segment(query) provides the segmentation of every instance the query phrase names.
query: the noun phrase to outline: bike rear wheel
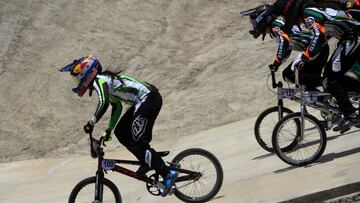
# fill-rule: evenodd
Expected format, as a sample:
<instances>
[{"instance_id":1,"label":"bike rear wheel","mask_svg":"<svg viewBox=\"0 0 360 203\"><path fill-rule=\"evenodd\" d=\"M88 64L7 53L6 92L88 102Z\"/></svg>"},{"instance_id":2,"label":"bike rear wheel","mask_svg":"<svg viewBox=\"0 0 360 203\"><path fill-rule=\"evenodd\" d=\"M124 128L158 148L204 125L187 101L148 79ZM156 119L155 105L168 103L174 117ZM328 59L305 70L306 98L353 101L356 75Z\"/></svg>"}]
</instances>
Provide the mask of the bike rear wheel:
<instances>
[{"instance_id":1,"label":"bike rear wheel","mask_svg":"<svg viewBox=\"0 0 360 203\"><path fill-rule=\"evenodd\" d=\"M96 177L90 177L83 180L76 185L72 191L69 198L69 203L85 203L96 202L94 199L95 195ZM102 203L121 203L122 201L120 193L114 183L113 183L109 180L105 178L103 180L103 199Z\"/></svg>"},{"instance_id":2,"label":"bike rear wheel","mask_svg":"<svg viewBox=\"0 0 360 203\"><path fill-rule=\"evenodd\" d=\"M313 116L305 113L304 122L304 126L303 137L301 138L301 120L301 113L295 113L284 117L275 127L272 138L272 143L275 151L279 158L285 162L291 165L298 166L304 166L312 163L316 161L320 158L323 153L325 149L327 140L326 133L319 120ZM294 143L294 140L296 140L296 145L292 145L290 149L286 146L289 146L289 143ZM287 147L286 151L283 149Z\"/></svg>"},{"instance_id":3,"label":"bike rear wheel","mask_svg":"<svg viewBox=\"0 0 360 203\"><path fill-rule=\"evenodd\" d=\"M176 163L180 165L181 169L191 170L192 171L201 173L203 175L197 180L190 180L182 182L175 182L176 188L174 193L176 197L185 202L204 202L208 201L214 197L219 191L222 185L223 179L223 172L222 167L220 163L216 157L211 153L203 149L193 148L182 151L172 159L172 163Z\"/></svg>"},{"instance_id":4,"label":"bike rear wheel","mask_svg":"<svg viewBox=\"0 0 360 203\"><path fill-rule=\"evenodd\" d=\"M254 130L255 137L259 145L264 149L269 152L274 153L274 150L272 146L272 136L275 125L285 116L290 114L294 112L286 107L282 107L282 112L279 112L279 106L275 106L267 109L260 114L257 119L255 123Z\"/></svg>"}]
</instances>

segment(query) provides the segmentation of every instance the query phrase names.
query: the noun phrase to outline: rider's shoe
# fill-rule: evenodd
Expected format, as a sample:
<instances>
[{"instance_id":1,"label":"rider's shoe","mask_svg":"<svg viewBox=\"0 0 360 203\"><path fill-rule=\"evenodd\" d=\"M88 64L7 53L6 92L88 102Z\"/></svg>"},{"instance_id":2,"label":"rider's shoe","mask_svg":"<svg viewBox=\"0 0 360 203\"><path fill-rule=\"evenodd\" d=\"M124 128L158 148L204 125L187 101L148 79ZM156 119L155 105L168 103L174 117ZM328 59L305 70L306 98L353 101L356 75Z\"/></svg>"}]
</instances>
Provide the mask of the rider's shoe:
<instances>
[{"instance_id":1,"label":"rider's shoe","mask_svg":"<svg viewBox=\"0 0 360 203\"><path fill-rule=\"evenodd\" d=\"M168 174L163 182L163 184L165 187L165 188L161 195L163 197L167 196L170 192L172 192L174 184L175 181L178 176L178 172L173 170L170 170Z\"/></svg>"},{"instance_id":2,"label":"rider's shoe","mask_svg":"<svg viewBox=\"0 0 360 203\"><path fill-rule=\"evenodd\" d=\"M355 115L350 116L342 121L341 121L339 125L333 128L333 131L340 131L340 133L343 133L351 129L352 126L356 126L360 125L360 116L359 114L355 114Z\"/></svg>"},{"instance_id":3,"label":"rider's shoe","mask_svg":"<svg viewBox=\"0 0 360 203\"><path fill-rule=\"evenodd\" d=\"M339 130L342 134L343 133L347 131L350 130L350 126L349 128L351 122L349 121L351 120L345 119L341 121L338 125L333 128L333 131L338 132Z\"/></svg>"},{"instance_id":4,"label":"rider's shoe","mask_svg":"<svg viewBox=\"0 0 360 203\"><path fill-rule=\"evenodd\" d=\"M137 169L136 173L140 175L145 175L147 172L151 170L149 166L147 165L139 165L141 166Z\"/></svg>"}]
</instances>

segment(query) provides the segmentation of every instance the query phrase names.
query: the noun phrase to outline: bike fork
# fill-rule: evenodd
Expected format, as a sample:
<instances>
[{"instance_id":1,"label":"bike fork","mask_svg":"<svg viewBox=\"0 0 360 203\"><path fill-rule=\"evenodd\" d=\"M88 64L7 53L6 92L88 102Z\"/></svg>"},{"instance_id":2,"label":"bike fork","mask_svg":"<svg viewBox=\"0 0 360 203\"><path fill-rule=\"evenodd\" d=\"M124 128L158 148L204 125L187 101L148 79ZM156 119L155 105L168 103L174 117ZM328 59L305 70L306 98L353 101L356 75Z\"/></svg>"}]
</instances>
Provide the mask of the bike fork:
<instances>
[{"instance_id":1,"label":"bike fork","mask_svg":"<svg viewBox=\"0 0 360 203\"><path fill-rule=\"evenodd\" d=\"M280 121L283 117L283 100L282 99L278 99L278 120Z\"/></svg>"},{"instance_id":2,"label":"bike fork","mask_svg":"<svg viewBox=\"0 0 360 203\"><path fill-rule=\"evenodd\" d=\"M92 203L101 203L103 200L103 181L104 175L102 171L97 171L96 175L95 190L95 201Z\"/></svg>"}]
</instances>

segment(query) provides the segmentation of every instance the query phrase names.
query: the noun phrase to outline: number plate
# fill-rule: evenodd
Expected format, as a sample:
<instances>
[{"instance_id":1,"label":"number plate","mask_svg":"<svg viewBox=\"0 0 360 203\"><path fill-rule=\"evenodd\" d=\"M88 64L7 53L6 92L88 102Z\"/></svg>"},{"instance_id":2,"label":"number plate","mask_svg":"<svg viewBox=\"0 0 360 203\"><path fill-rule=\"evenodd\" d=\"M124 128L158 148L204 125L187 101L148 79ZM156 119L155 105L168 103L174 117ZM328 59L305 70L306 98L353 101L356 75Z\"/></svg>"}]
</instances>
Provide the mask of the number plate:
<instances>
[{"instance_id":1,"label":"number plate","mask_svg":"<svg viewBox=\"0 0 360 203\"><path fill-rule=\"evenodd\" d=\"M115 161L113 160L102 160L102 168L105 170L111 170L115 168Z\"/></svg>"},{"instance_id":2,"label":"number plate","mask_svg":"<svg viewBox=\"0 0 360 203\"><path fill-rule=\"evenodd\" d=\"M284 98L293 99L294 95L294 89L289 89L283 88L281 91L280 95L279 93L279 98L282 99Z\"/></svg>"},{"instance_id":3,"label":"number plate","mask_svg":"<svg viewBox=\"0 0 360 203\"><path fill-rule=\"evenodd\" d=\"M318 93L316 92L305 92L304 95L305 102L310 103L315 103L317 101Z\"/></svg>"}]
</instances>

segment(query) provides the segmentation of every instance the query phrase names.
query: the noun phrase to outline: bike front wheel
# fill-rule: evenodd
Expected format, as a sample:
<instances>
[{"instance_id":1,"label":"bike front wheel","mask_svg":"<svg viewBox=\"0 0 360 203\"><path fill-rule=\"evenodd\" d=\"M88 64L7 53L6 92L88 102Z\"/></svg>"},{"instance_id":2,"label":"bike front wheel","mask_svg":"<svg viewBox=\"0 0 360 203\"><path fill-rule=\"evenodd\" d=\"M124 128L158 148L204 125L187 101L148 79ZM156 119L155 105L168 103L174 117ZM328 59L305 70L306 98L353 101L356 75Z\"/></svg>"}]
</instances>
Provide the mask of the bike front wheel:
<instances>
[{"instance_id":1,"label":"bike front wheel","mask_svg":"<svg viewBox=\"0 0 360 203\"><path fill-rule=\"evenodd\" d=\"M222 185L223 179L223 170L221 165L218 159L211 153L203 149L196 148L192 148L181 152L175 156L172 162L179 165L181 169L191 170L192 171L201 173L201 177L197 179L187 180L189 181L175 182L176 187L174 193L176 197L185 202L195 202L195 203L208 201L214 197L219 191ZM179 178L181 175L179 173Z\"/></svg>"},{"instance_id":2,"label":"bike front wheel","mask_svg":"<svg viewBox=\"0 0 360 203\"><path fill-rule=\"evenodd\" d=\"M292 113L293 113L293 111L285 107L281 107L281 111L279 111L279 106L274 106L267 109L260 114L256 120L254 128L254 131L255 137L259 145L264 149L269 152L274 153L274 150L272 146L272 134L275 126L283 117Z\"/></svg>"},{"instance_id":3,"label":"bike front wheel","mask_svg":"<svg viewBox=\"0 0 360 203\"><path fill-rule=\"evenodd\" d=\"M95 196L96 181L96 177L90 177L83 180L76 185L72 191L69 198L69 203L86 203L101 202L94 200ZM122 201L120 193L115 184L113 183L109 180L105 178L104 178L102 183L103 185L103 197L102 203L121 203Z\"/></svg>"},{"instance_id":4,"label":"bike front wheel","mask_svg":"<svg viewBox=\"0 0 360 203\"><path fill-rule=\"evenodd\" d=\"M277 123L274 129L272 139L272 143L275 151L279 158L285 162L291 165L298 166L304 166L312 163L316 161L320 158L323 153L325 149L327 140L326 133L319 120L313 116L309 114L305 114L302 124L301 112L285 116L284 118ZM291 144L291 148L287 147Z\"/></svg>"}]
</instances>

